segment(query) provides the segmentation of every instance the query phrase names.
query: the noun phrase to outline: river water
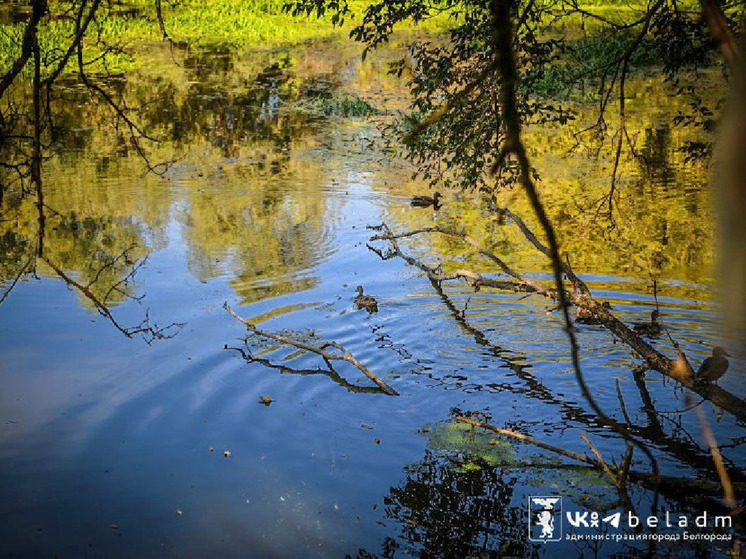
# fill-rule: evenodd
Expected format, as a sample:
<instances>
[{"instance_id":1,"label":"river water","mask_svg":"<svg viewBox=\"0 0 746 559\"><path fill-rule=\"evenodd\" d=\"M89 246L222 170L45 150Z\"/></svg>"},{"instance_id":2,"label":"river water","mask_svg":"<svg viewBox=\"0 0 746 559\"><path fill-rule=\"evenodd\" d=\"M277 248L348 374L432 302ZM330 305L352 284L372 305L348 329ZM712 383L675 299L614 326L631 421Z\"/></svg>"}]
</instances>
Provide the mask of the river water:
<instances>
[{"instance_id":1,"label":"river water","mask_svg":"<svg viewBox=\"0 0 746 559\"><path fill-rule=\"evenodd\" d=\"M559 316L544 299L453 284L440 289L400 259L383 260L368 248L371 225L385 222L395 230L462 223L516 268L549 280L548 267L513 227L493 221L470 193L447 192L440 211L409 207L411 194L431 192L411 176L412 169L383 150L378 125L407 104L403 83L385 76L385 56L361 62L358 49L333 42L239 56L220 50L149 48L145 67L109 85L144 104L141 120L160 143L147 145L153 162L176 159L162 178L148 173L123 130L113 128L107 109L71 83L60 115L61 147L43 169L48 215L44 251L53 265L103 300L121 329L149 320L166 329L164 339L128 338L78 290L43 262L20 279L0 309L0 549L3 556L76 557L355 557L609 556L724 554L733 543L569 542L538 544L527 541L527 497L560 495L566 511L622 511L617 494L604 474L566 466L553 454L454 424L454 409L487 415L488 421L581 454L591 453L579 435L585 432L606 460L619 462L627 444L599 422L578 389ZM546 201L574 267L623 321L644 321L654 307L653 277L664 321L696 367L716 343L729 347L732 368L719 385L744 398L744 354L719 328L714 293L715 218L705 164L688 164L677 150L691 133L666 123L678 108L668 92L641 75L630 101L632 135L647 164L630 156L623 161L613 229L597 201L608 189L611 158L572 148L572 134L560 128L528 128L528 139ZM599 326L579 327L583 371L599 404L654 451L664 474L717 481L691 395L653 371L637 383L631 371L638 361ZM324 361L252 339L244 346L245 328L222 308L224 302L263 329L341 343L400 395L377 394L355 368L340 366L341 380L319 373ZM36 241L34 201L6 195L1 226L0 279L9 287ZM422 238L402 242L408 251L432 264L495 271L452 240ZM743 425L704 402L703 409L736 480L744 481ZM705 492L665 491L658 508L692 516L719 509ZM330 114L319 101L358 97L382 111L368 118ZM639 516L650 514L653 492L631 484L630 498ZM379 312L370 314L352 305L357 284L378 298ZM519 191L501 194L514 212L532 218ZM236 347L301 373L248 363ZM638 450L632 469L649 473L651 465ZM593 105L578 105L580 120L592 118ZM659 337L654 344L672 356L671 342Z\"/></svg>"}]
</instances>

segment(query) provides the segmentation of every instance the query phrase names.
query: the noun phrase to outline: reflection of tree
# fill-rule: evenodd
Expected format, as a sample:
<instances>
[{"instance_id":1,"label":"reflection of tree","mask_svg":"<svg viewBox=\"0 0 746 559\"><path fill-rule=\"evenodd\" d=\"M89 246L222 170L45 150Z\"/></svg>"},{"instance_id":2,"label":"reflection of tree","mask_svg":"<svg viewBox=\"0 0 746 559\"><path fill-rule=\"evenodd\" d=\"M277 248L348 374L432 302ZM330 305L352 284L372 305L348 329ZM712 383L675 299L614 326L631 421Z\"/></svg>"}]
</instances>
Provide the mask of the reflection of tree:
<instances>
[{"instance_id":1,"label":"reflection of tree","mask_svg":"<svg viewBox=\"0 0 746 559\"><path fill-rule=\"evenodd\" d=\"M396 520L401 528L397 542L405 555L427 558L444 557L537 557L537 547L526 542L525 514L521 508L512 504L519 479L511 472L487 467L461 468L456 462L427 450L422 460L407 467L405 483L392 489L384 499L386 518ZM385 542L383 557L394 557L393 553L387 554L386 549L396 548L391 542Z\"/></svg>"},{"instance_id":2,"label":"reflection of tree","mask_svg":"<svg viewBox=\"0 0 746 559\"><path fill-rule=\"evenodd\" d=\"M0 282L6 282L15 276L18 272L19 265L27 257L28 251L29 239L12 230L5 230L0 235Z\"/></svg>"},{"instance_id":3,"label":"reflection of tree","mask_svg":"<svg viewBox=\"0 0 746 559\"><path fill-rule=\"evenodd\" d=\"M542 194L547 201L547 210L567 251L573 255L573 265L585 273L612 276L646 277L651 272L664 279L675 278L705 284L712 281L714 217L710 194L706 188L707 172L706 166L686 163L684 154L671 149L692 135L692 130L658 127L656 120L668 115L640 115L629 115L626 126L631 137L637 138L643 157L623 157L618 165L618 196L614 203L616 228L611 236L608 231L608 222L597 215L595 203L609 191L607 171L613 162L602 153L596 160L583 152L571 152L574 142L573 135L567 130L549 127L527 127L527 141L535 155L534 161L540 175L551 179L542 183ZM493 250L511 264L534 270L546 270L546 262L523 246L516 232L496 221L485 218L486 207L474 203L472 196L463 196L444 204L437 217L438 223L446 227L465 228L485 239ZM430 214L411 212L391 212L386 220L400 229L416 229L432 223ZM526 202L513 192L498 192L498 202L512 205L515 212L525 216L533 228L537 225ZM456 243L449 239L435 239L428 245L431 250L446 256L454 256ZM685 290L684 285L675 286L683 299L702 298L703 294ZM673 115L683 101L673 98L666 102ZM603 250L589 250L588 246L602 246ZM654 105L658 98L651 95L650 103ZM650 166L644 165L645 158L650 158Z\"/></svg>"},{"instance_id":4,"label":"reflection of tree","mask_svg":"<svg viewBox=\"0 0 746 559\"><path fill-rule=\"evenodd\" d=\"M187 234L190 242L189 266L193 273L204 282L218 274L213 260L219 255L227 260L218 265L231 267L234 277L232 283L239 295L250 300L261 298L267 293L286 293L309 287L314 280L310 278L294 278L295 272L309 268L319 255L318 243L324 243L326 206L324 193L316 189L298 189L285 180L273 187L248 189L243 185L233 182L220 193L194 192L191 197ZM264 288L258 284L271 279Z\"/></svg>"},{"instance_id":5,"label":"reflection of tree","mask_svg":"<svg viewBox=\"0 0 746 559\"><path fill-rule=\"evenodd\" d=\"M299 75L293 71L287 58L278 60L266 59L265 67L237 68L236 56L228 51L187 49L183 53L183 75L172 76L168 79L143 73L132 76L131 95L137 98L147 97L154 100L145 107L143 118L149 130L161 130L163 136L171 138L177 146L191 146L203 139L216 149L226 158L234 158L240 155L242 146L256 142L267 142L287 159L291 141L305 135L313 130L314 119L306 112L288 109L319 86L316 77ZM323 92L334 86L332 80L324 80ZM176 85L183 80L188 84L185 88Z\"/></svg>"},{"instance_id":6,"label":"reflection of tree","mask_svg":"<svg viewBox=\"0 0 746 559\"><path fill-rule=\"evenodd\" d=\"M247 299L305 289L314 283L313 278L295 277L297 271L309 268L319 255L314 245L325 241L327 202L316 184L324 180L320 165L292 157L296 152L315 148L311 134L318 122L306 111L293 109L299 99L327 93L339 80L326 73L334 69L307 63L295 68L287 55L264 54L247 61L227 52L174 46L173 54L181 63L165 60L156 73L150 65L123 76L111 76L103 80L112 98L125 99L134 107L141 128L156 137L170 140L150 147L153 158L161 160L188 149L199 154L199 169L216 170L217 180L229 183L219 194L201 189L190 194L187 236L190 242L190 269L202 280L213 278L226 263L235 271L234 288ZM107 264L129 247L138 246L130 254L136 260L163 243L173 194L150 175L117 187L97 187L102 181L141 176L144 168L125 130L113 124L109 105L79 86L74 78L62 75L48 107L54 113L57 139L67 147L43 163L46 180L44 191L46 256L84 284L104 266L99 285L114 279L115 268ZM0 255L0 278L11 281L24 261L18 251L33 250L38 238L38 212L28 197L6 189L0 233L5 234ZM21 81L13 87L30 99L31 84ZM261 282L269 278L280 278L280 282Z\"/></svg>"},{"instance_id":7,"label":"reflection of tree","mask_svg":"<svg viewBox=\"0 0 746 559\"><path fill-rule=\"evenodd\" d=\"M196 243L191 247L190 266L201 279L214 276L215 253L232 253L230 265L236 268L235 288L251 299L279 292L277 287L249 287L258 280L276 276L287 278L280 291L304 289L313 283L313 278L292 278L295 271L310 267L316 257L311 240L324 241L325 197L316 189L301 193L289 186L300 177L306 185L308 167L290 160L298 139L314 129L313 117L306 111L287 110L304 95L325 93L336 81L326 76L320 80L311 67L295 73L288 57L269 53L245 61L227 50L172 47L171 55L183 60L145 68L125 75L90 76L79 66L76 77L60 71L41 84L5 74L4 81L12 82L13 112L4 112L0 148L6 163L0 173L0 280L12 289L28 273L51 274L87 287L89 294L79 291L84 305L100 310L99 303L109 309L134 295L131 267L148 255L149 248L162 244L171 196L149 176L120 188L96 188L103 178L143 175L142 147L132 141L146 130L148 135L172 140L150 147L152 158L165 159L186 148L201 152L200 164L222 168L226 160L248 162L248 175L238 178L232 193L240 199L247 189L244 180L287 174L274 188L253 189L232 208L233 196L194 196L191 203L189 234ZM75 26L83 36L88 17L100 3L82 1L71 8L81 16ZM55 145L44 138L54 130L54 139L68 147L49 159ZM34 46L23 55L44 74L44 59L34 62ZM35 266L33 252L51 261L51 266ZM21 144L6 133L17 125ZM25 20L28 26L46 23L46 19ZM41 162L49 179L42 189ZM46 2L34 0L39 10L46 11ZM69 49L72 55L80 45L76 38ZM39 168L38 176L31 177L29 168ZM11 188L14 175L21 189ZM37 190L36 205L32 196L32 185ZM34 122L40 123L35 137Z\"/></svg>"},{"instance_id":8,"label":"reflection of tree","mask_svg":"<svg viewBox=\"0 0 746 559\"><path fill-rule=\"evenodd\" d=\"M0 281L5 284L0 303L6 300L23 276L43 274L63 280L80 298L82 304L104 316L114 327L130 338L139 334L148 342L174 335L178 324L170 324L162 328L151 321L147 310L140 323L130 326L122 325L112 312L119 304L128 300L140 302L143 297L136 295L134 288L136 275L147 260L147 251L142 245L142 232L134 221L107 217L80 217L74 212L64 215L56 211L40 219L34 215L41 210L29 198L13 204L6 201L6 206L12 206L15 220L8 222L12 228L0 233Z\"/></svg>"},{"instance_id":9,"label":"reflection of tree","mask_svg":"<svg viewBox=\"0 0 746 559\"><path fill-rule=\"evenodd\" d=\"M131 289L136 274L145 261L138 248L140 235L134 223L84 210L80 218L66 199L55 209L50 203L53 198L44 184L41 167L49 158L58 135L57 108L65 106L65 102L56 102L56 81L71 66L87 94L99 100L119 133L114 140L116 146L128 144L140 157L149 171L155 171L161 166L152 164L141 142L151 139L132 118L132 113L121 93L124 87L119 80L92 79L90 54L83 46L83 39L91 22L95 20L101 6L100 0L73 2L66 13L71 34L63 40L65 46L50 58L39 38L43 26L53 19L47 0L30 0L31 13L24 25L20 50L0 78L0 99L4 100L0 114L0 155L3 159L0 175L0 210L4 218L2 226L5 249L2 256L16 259L16 269L10 272L4 262L1 279L7 281L0 302L4 302L24 275L36 275L39 270L62 280L125 336L141 335L148 341L171 336L175 323L162 328L151 322L147 310L142 321L134 326L123 326L111 312L117 303L127 299L140 300ZM99 35L95 45L102 51L99 61L113 50ZM32 76L30 85L22 76L27 65L31 66ZM69 116L76 108L63 111ZM30 96L20 95L30 90Z\"/></svg>"},{"instance_id":10,"label":"reflection of tree","mask_svg":"<svg viewBox=\"0 0 746 559\"><path fill-rule=\"evenodd\" d=\"M675 175L671 160L672 150L672 136L670 127L664 127L649 128L645 130L645 136L642 147L638 153L639 157L635 159L644 178L640 184L648 184L652 180L656 185L665 187L671 183Z\"/></svg>"},{"instance_id":11,"label":"reflection of tree","mask_svg":"<svg viewBox=\"0 0 746 559\"><path fill-rule=\"evenodd\" d=\"M297 156L290 158L275 153L271 142L256 142L252 148L252 164L218 171L223 181L220 191L209 189L194 190L189 195L186 235L189 246L189 268L202 282L215 277L227 268L232 272L231 286L247 302L275 295L307 289L315 283L316 279L299 273L310 268L324 252L319 248L329 242L329 228L336 211L320 185L326 181L326 168L316 159L305 154L315 147L315 143L301 139L293 140L291 148ZM280 157L282 171L277 173L272 169Z\"/></svg>"},{"instance_id":12,"label":"reflection of tree","mask_svg":"<svg viewBox=\"0 0 746 559\"><path fill-rule=\"evenodd\" d=\"M373 550L359 549L356 556L362 558L407 556L429 558L474 557L539 557L543 547L526 541L526 507L523 493L515 490L527 484L545 485L548 477L560 488L569 507L574 500L600 513L616 511L616 504L608 500L608 487L598 484L594 474L582 468L569 467L559 464L507 464L493 467L471 456L468 468L456 454L427 450L421 460L405 468L406 479L398 486L392 487L384 499L385 518L398 524L399 533L396 538L388 537L382 542L380 555ZM643 543L636 546L623 543L596 542L595 549L590 549L592 556L624 552L623 557L679 557L682 551L682 543L650 545ZM706 510L714 513L691 492L676 490L666 493L666 509L693 518ZM684 544L686 549L709 557L713 550L711 543L704 540ZM604 497L591 505L586 500L595 489ZM578 556L595 542L578 542Z\"/></svg>"},{"instance_id":13,"label":"reflection of tree","mask_svg":"<svg viewBox=\"0 0 746 559\"><path fill-rule=\"evenodd\" d=\"M88 210L83 214L68 210L64 213L49 210L44 231L44 255L86 284L96 278L94 292L103 297L104 293L97 291L101 286L117 283L130 272L132 263L146 256L143 226L134 217L100 215L108 209L103 206L92 211ZM0 281L7 280L15 274L24 254L37 244L37 209L32 200L13 198L7 200L4 208L7 215L13 217L0 225L0 236L4 249L0 254ZM130 288L122 286L122 292L109 293L108 304L113 305L132 295ZM71 207L56 196L47 196L51 207L66 208ZM73 202L75 195L70 194L68 201Z\"/></svg>"}]
</instances>

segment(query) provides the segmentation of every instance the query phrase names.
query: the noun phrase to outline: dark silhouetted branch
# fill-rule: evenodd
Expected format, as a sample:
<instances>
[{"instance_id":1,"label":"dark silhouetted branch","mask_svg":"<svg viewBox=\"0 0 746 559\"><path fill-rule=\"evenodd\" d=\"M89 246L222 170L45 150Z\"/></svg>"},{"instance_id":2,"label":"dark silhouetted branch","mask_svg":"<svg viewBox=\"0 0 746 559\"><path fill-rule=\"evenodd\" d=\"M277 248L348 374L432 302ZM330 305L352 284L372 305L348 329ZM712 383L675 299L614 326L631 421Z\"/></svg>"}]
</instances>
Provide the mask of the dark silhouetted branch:
<instances>
[{"instance_id":1,"label":"dark silhouetted branch","mask_svg":"<svg viewBox=\"0 0 746 559\"><path fill-rule=\"evenodd\" d=\"M262 337L274 340L283 344L316 354L323 358L329 368L333 370L330 361L345 361L353 365L364 375L377 385L381 392L390 395L399 395L396 391L372 372L350 352L340 344L333 341L325 342L319 346L316 346L292 339L286 336L266 331L260 329L250 322L244 319L234 312L228 304L224 303L223 308L229 312L232 316L245 325L248 330ZM332 348L338 351L338 353L327 351L327 348Z\"/></svg>"},{"instance_id":2,"label":"dark silhouetted branch","mask_svg":"<svg viewBox=\"0 0 746 559\"><path fill-rule=\"evenodd\" d=\"M648 487L658 487L663 491L679 492L683 490L695 491L715 495L721 490L720 483L703 480L665 476L627 470L625 475L628 479L643 484ZM604 470L604 464L599 460L564 449L538 440L533 437L511 430L505 429L459 414L455 419L460 422L464 423L493 432L497 434L527 443L537 447L582 463L599 470ZM740 491L746 491L746 481L733 484L734 488ZM623 468L612 468L607 466L614 477L621 475Z\"/></svg>"},{"instance_id":3,"label":"dark silhouetted branch","mask_svg":"<svg viewBox=\"0 0 746 559\"><path fill-rule=\"evenodd\" d=\"M258 363L265 367L277 370L283 374L289 374L305 376L308 375L317 375L321 374L327 376L336 383L351 392L358 393L380 393L381 389L377 386L361 386L351 383L338 374L336 370L332 368L324 369L302 369L276 363L268 359L255 356L245 349L225 345L224 349L232 350L239 352L246 361L250 363Z\"/></svg>"}]
</instances>

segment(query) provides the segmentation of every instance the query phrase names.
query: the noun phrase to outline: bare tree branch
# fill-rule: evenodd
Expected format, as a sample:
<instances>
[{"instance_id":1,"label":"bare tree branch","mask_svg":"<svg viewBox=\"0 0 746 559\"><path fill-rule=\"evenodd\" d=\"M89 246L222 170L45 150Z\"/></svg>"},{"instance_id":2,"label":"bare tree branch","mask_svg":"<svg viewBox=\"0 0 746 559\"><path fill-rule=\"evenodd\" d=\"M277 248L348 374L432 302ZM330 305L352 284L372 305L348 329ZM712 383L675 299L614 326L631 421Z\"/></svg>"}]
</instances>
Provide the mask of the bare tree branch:
<instances>
[{"instance_id":1,"label":"bare tree branch","mask_svg":"<svg viewBox=\"0 0 746 559\"><path fill-rule=\"evenodd\" d=\"M330 361L346 361L354 366L369 379L376 384L383 393L390 395L399 395L396 391L386 383L380 379L351 353L339 343L333 341L329 342L324 342L321 346L316 346L292 339L282 335L266 331L260 329L250 322L244 319L234 312L227 302L222 307L243 324L252 332L256 334L302 350L316 354L322 357L331 369ZM330 347L335 349L340 353L335 353L327 351Z\"/></svg>"},{"instance_id":2,"label":"bare tree branch","mask_svg":"<svg viewBox=\"0 0 746 559\"><path fill-rule=\"evenodd\" d=\"M265 358L256 357L244 348L230 347L226 345L224 349L232 350L239 352L246 361L250 363L258 363L265 367L277 370L283 374L304 375L316 375L321 374L327 376L336 383L350 391L356 393L380 393L381 389L377 386L362 386L351 383L338 374L336 370L332 368L325 369L301 369L279 364Z\"/></svg>"},{"instance_id":3,"label":"bare tree branch","mask_svg":"<svg viewBox=\"0 0 746 559\"><path fill-rule=\"evenodd\" d=\"M457 415L455 419L460 422L491 431L497 434L525 442L537 447L588 465L596 469L603 470L603 466L601 462L588 456L575 453L538 440L534 438L512 430L504 429L495 426L463 415ZM679 492L683 490L691 490L713 494L722 490L719 484L710 481L648 474L643 472L627 471L626 476L633 481L640 482L648 486L659 487L663 490L671 490ZM734 487L740 491L746 491L746 482L734 483ZM621 474L622 468L609 469L616 476Z\"/></svg>"}]
</instances>

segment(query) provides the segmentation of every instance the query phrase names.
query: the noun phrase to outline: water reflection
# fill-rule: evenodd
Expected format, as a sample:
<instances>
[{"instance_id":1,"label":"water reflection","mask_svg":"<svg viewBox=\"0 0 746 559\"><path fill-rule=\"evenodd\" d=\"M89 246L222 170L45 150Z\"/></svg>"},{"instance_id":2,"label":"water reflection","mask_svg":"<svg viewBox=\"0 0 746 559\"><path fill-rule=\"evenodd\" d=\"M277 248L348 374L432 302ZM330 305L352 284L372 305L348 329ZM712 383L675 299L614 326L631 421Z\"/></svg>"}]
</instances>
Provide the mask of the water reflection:
<instances>
[{"instance_id":1,"label":"water reflection","mask_svg":"<svg viewBox=\"0 0 746 559\"><path fill-rule=\"evenodd\" d=\"M619 504L614 501L615 491L606 478L597 471L560 464L542 464L542 459L534 455L532 465L514 463L492 464L473 454L447 454L440 451L427 450L422 458L405 469L405 481L392 488L383 500L386 523L394 523L398 534L384 539L379 548L359 549L356 556L362 558L406 556L419 557L504 557L591 556L657 557L714 556L716 547L706 541L697 541L683 549L680 542L661 542L611 543L614 537L624 532L608 528L600 532L609 535L609 541L560 541L547 544L531 543L526 540L527 523L526 512L522 504L548 484L561 489L564 510L613 511ZM662 506L664 510L676 511L675 519L684 514L690 521L701 514L703 503L685 492L664 490L666 497ZM711 502L704 510L728 514ZM636 531L626 528L626 535L634 539ZM710 533L694 528L690 533ZM584 533L580 527L574 533ZM569 525L567 531L574 532Z\"/></svg>"},{"instance_id":2,"label":"water reflection","mask_svg":"<svg viewBox=\"0 0 746 559\"><path fill-rule=\"evenodd\" d=\"M239 59L225 50L185 49L176 64L167 62L167 53L152 52L153 65L168 71L153 73L146 68L123 79L110 80L107 86L142 109L140 117L147 132L166 141L151 147L153 161L181 157L168 174L170 180L193 187L187 196L190 247L199 279L213 277L205 258L221 258L231 245L248 260L237 286L269 270L306 269L313 258L302 253L302 237L318 238L341 206L328 213L321 191L343 162L309 161L328 124L307 108L309 100L360 86L360 75L372 81L369 66L351 63L346 52L311 63L315 49L325 58L330 54L324 47L314 47L300 61L293 52ZM608 161L588 159L569 130L529 128L529 140L540 175L545 197L565 247L572 256L576 269L589 273L683 279L696 283L711 283L713 255L712 210L707 190L705 169L684 163L685 155L676 150L684 143L685 132L642 122L642 129L633 132L639 157L623 159L611 233L600 202L609 191ZM124 131L111 128L107 107L88 100L87 94L71 87L55 106L56 120L65 147L45 168L55 191L49 205L62 215L74 211L85 218L105 220L120 214L145 221L149 235L163 237L165 220L175 202L174 192L146 176L134 184L121 178L142 175L142 168ZM449 200L437 220L443 224L462 223L474 234L490 237L503 255L526 268L547 269L532 251L523 249L514 232L484 217L468 194ZM402 170L392 169L390 162L379 160L375 183L400 185L393 192L407 194L415 188ZM261 229L263 237L277 240L272 257L256 262L256 251L235 245L237 239L256 238ZM413 211L391 216L407 228L429 220L429 213ZM530 219L531 213L522 198L508 191L501 196L514 210ZM388 81L377 77L381 85L367 84L367 90L377 90L381 105L389 104ZM439 240L433 248L452 253L452 241ZM2 210L6 216L16 211L13 200ZM605 250L589 250L589 244L602 244ZM277 223L289 223L285 231L276 231ZM140 239L140 246L154 246L150 239ZM655 106L656 97L648 94L649 103ZM108 185L92 191L90 184Z\"/></svg>"},{"instance_id":3,"label":"water reflection","mask_svg":"<svg viewBox=\"0 0 746 559\"><path fill-rule=\"evenodd\" d=\"M518 477L497 468L476 466L465 468L428 450L421 461L407 466L405 483L393 488L384 501L386 518L397 520L401 534L399 538L404 544L400 549L405 555L427 557L498 557L502 556L537 557L538 545L526 543L523 511L511 505L517 490Z\"/></svg>"},{"instance_id":4,"label":"water reflection","mask_svg":"<svg viewBox=\"0 0 746 559\"><path fill-rule=\"evenodd\" d=\"M92 543L125 556L151 552L165 542L186 555L229 549L294 550L298 556L335 556L359 548L359 554L445 556L550 555L526 543L522 507L525 486L544 492L579 479L527 468L520 450L500 464L452 446L423 445L422 426L442 421L456 405L491 414L494 422L557 438L576 452L586 452L578 433L589 432L605 456L617 459L625 448L586 406L569 371L565 334L542 302L515 295L433 285L399 262L382 262L366 248L367 225L385 220L398 229L437 225L465 227L513 265L541 275L547 266L513 229L490 217L469 193L449 193L440 211L410 207L410 195L423 191L407 166L390 159L378 148L375 122L321 117L310 108L314 99L359 94L383 110L401 107L401 84L382 75L386 58L359 62L359 52L332 43L238 57L225 50L153 49L144 68L107 84L140 107L145 128L163 141L147 145L153 161L177 159L163 178L147 174L126 134L111 123L109 111L71 83L55 106L62 147L45 163L46 255L61 271L128 318L134 317L130 298L143 294L170 321L188 324L178 337L152 349L114 339L108 327L91 321L92 300L77 293L73 303L51 266L37 265L38 282L22 267L37 244L38 216L32 198L13 191L4 197L0 225L0 280L7 286L23 271L23 279L2 307L3 407L10 419L0 434L3 517L18 519L17 503L28 502L21 519L0 528L4 541L45 528L75 556ZM546 202L574 266L627 322L650 316L652 276L660 280L659 300L671 332L696 361L707 355L716 337L711 297L712 215L704 168L683 162L684 131L660 126L648 109L661 101L651 93L628 123L641 158L623 159L613 231L597 206L609 189L609 159L583 152L566 129L528 128ZM619 410L619 393L627 406L614 417L653 449L668 473L716 479L711 458L698 439L699 426L684 395L656 377L644 381L627 374L635 359L592 324L580 329L585 368L604 409ZM308 362L297 375L283 374L304 361L280 354L274 371L222 349L246 333L219 309L225 299L275 329L310 330L343 343L403 395L384 399L316 374ZM442 254L445 267L481 265L454 240L442 238L407 242L417 255ZM727 416L715 426L735 481L744 481L739 422ZM374 318L352 307L355 284L379 296L380 310ZM530 222L531 212L520 193L506 191L500 199ZM742 364L737 357L722 384L738 391ZM142 543L110 543L113 522ZM52 504L29 488L42 479L44 488L60 487ZM86 510L79 518L63 518L71 505ZM18 542L14 548L33 553L35 544ZM74 483L81 477L91 481L81 494ZM649 504L649 492L637 487L640 503ZM269 408L257 403L264 394L274 401ZM59 551L52 542L41 543L37 549ZM154 494L158 505L142 515ZM227 533L233 543L216 544Z\"/></svg>"},{"instance_id":5,"label":"water reflection","mask_svg":"<svg viewBox=\"0 0 746 559\"><path fill-rule=\"evenodd\" d=\"M181 64L168 64L177 74L165 77L146 73L106 80L113 93L142 108L138 115L149 135L169 139L154 147L150 156L163 159L181 152L183 161L172 167L169 177L190 188L175 195L175 190L152 176L143 176L142 162L123 131L113 127L106 105L90 101L86 92L70 87L53 107L63 149L46 166L46 203L51 209L45 242L48 253L62 268L85 279L118 251L136 248L138 258L162 247L172 210L183 216L190 253L190 268L202 282L232 270L236 288L247 300L307 288L313 284L313 277L294 279L292 272L309 269L320 253L340 204L327 202L319 185L326 171L303 155L315 147L317 140L309 136L319 129L318 118L307 111L291 109L299 100L329 92L337 78L333 75L296 75L287 56L266 66L236 65L228 51L185 50ZM31 199L12 194L3 201L3 238L7 247L3 252L3 280L10 280L18 271L19 254L37 238L37 214ZM268 279L288 277L285 287L251 287Z\"/></svg>"},{"instance_id":6,"label":"water reflection","mask_svg":"<svg viewBox=\"0 0 746 559\"><path fill-rule=\"evenodd\" d=\"M5 2L0 5L0 25L4 26L27 21L31 15L31 11L28 5L13 2L11 3Z\"/></svg>"}]
</instances>

